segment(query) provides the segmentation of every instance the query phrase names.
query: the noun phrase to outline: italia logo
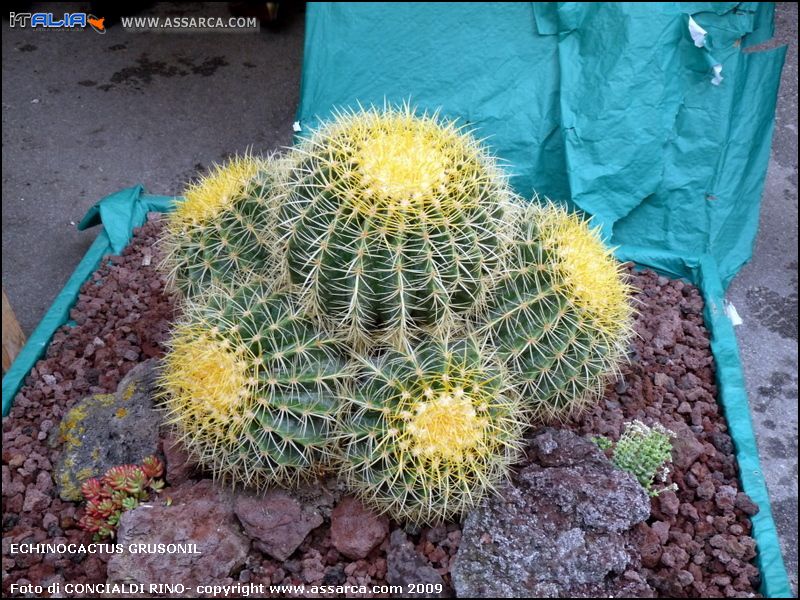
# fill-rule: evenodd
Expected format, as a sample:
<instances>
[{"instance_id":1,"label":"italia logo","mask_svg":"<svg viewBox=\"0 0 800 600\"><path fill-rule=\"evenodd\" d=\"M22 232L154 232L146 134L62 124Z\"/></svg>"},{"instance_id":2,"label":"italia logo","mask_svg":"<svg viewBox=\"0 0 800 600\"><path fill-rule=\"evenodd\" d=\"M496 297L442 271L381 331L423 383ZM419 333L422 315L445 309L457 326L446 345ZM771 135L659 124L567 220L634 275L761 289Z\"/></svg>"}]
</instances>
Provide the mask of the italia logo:
<instances>
[{"instance_id":1,"label":"italia logo","mask_svg":"<svg viewBox=\"0 0 800 600\"><path fill-rule=\"evenodd\" d=\"M11 12L9 16L9 21L10 27L53 29L84 29L88 27L101 34L106 34L105 18L85 13L65 13L59 18L48 12L26 13L15 13Z\"/></svg>"},{"instance_id":2,"label":"italia logo","mask_svg":"<svg viewBox=\"0 0 800 600\"><path fill-rule=\"evenodd\" d=\"M96 17L92 15L87 15L87 22L97 33L104 34L106 33L106 29L104 24L105 18L103 17Z\"/></svg>"}]
</instances>

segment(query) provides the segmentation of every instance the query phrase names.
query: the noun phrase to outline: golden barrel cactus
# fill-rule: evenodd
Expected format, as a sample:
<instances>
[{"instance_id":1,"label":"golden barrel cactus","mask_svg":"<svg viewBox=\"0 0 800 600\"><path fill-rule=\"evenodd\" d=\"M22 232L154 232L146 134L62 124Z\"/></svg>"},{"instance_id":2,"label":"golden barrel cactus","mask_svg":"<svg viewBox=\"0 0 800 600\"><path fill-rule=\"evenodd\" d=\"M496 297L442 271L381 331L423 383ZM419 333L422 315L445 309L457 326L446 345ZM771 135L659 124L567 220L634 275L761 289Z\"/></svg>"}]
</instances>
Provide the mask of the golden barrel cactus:
<instances>
[{"instance_id":1,"label":"golden barrel cactus","mask_svg":"<svg viewBox=\"0 0 800 600\"><path fill-rule=\"evenodd\" d=\"M290 151L280 214L281 229L286 243L286 257L291 281L301 287L311 311L348 332L350 339L402 341L409 331L419 327L446 328L460 314L480 304L489 291L500 264L501 239L504 232L504 215L510 194L503 176L495 161L475 139L452 122L401 107L340 113L333 121L324 124Z\"/></svg>"}]
</instances>

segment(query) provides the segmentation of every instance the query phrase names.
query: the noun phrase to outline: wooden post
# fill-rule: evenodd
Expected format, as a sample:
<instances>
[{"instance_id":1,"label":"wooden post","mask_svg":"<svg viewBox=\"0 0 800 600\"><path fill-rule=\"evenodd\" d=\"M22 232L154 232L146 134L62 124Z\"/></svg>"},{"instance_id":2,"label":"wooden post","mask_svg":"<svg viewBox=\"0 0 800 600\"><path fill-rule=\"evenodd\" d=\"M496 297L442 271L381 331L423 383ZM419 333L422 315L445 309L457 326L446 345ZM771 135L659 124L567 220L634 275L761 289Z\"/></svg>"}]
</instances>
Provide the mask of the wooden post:
<instances>
[{"instance_id":1,"label":"wooden post","mask_svg":"<svg viewBox=\"0 0 800 600\"><path fill-rule=\"evenodd\" d=\"M2 288L2 368L4 372L8 370L19 352L24 345L26 340L25 336L18 322L4 290Z\"/></svg>"}]
</instances>

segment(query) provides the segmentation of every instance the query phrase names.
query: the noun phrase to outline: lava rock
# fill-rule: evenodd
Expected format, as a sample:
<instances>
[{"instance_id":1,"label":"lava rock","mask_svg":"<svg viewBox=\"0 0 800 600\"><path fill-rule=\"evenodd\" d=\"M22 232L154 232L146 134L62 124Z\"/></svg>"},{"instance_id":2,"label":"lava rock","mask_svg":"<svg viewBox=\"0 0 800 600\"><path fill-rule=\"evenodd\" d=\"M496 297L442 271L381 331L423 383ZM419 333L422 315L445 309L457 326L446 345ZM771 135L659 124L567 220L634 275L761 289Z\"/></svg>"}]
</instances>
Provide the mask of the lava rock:
<instances>
[{"instance_id":1,"label":"lava rock","mask_svg":"<svg viewBox=\"0 0 800 600\"><path fill-rule=\"evenodd\" d=\"M108 563L108 583L148 584L153 583L182 584L187 587L186 595L194 595L194 586L221 584L229 581L231 574L244 565L250 545L248 540L241 532L233 512L233 503L229 493L220 489L207 479L196 483L188 482L170 492L172 503L169 507L158 498L155 502L143 505L122 515L117 534L119 543L126 547L132 544L195 544L196 552L159 553L155 552L135 553L125 552L113 555Z\"/></svg>"},{"instance_id":2,"label":"lava rock","mask_svg":"<svg viewBox=\"0 0 800 600\"><path fill-rule=\"evenodd\" d=\"M664 542L659 535L658 531L642 523L637 526L638 545L641 558L642 565L648 568L653 568L657 566L661 557L663 549L662 546Z\"/></svg>"},{"instance_id":3,"label":"lava rock","mask_svg":"<svg viewBox=\"0 0 800 600\"><path fill-rule=\"evenodd\" d=\"M715 503L720 510L726 513L733 512L733 511L737 497L737 490L731 486L725 485L719 487L714 497Z\"/></svg>"},{"instance_id":4,"label":"lava rock","mask_svg":"<svg viewBox=\"0 0 800 600\"><path fill-rule=\"evenodd\" d=\"M649 517L650 500L646 492L631 475L614 467L594 443L565 430L544 429L533 437L529 457L531 461L497 497L491 498L470 513L465 521L462 538L451 573L457 597L519 597L647 596L653 593L646 584L621 577L630 567L638 564L639 558L632 549L630 529Z\"/></svg>"},{"instance_id":5,"label":"lava rock","mask_svg":"<svg viewBox=\"0 0 800 600\"><path fill-rule=\"evenodd\" d=\"M696 489L696 493L697 497L703 500L711 500L714 496L715 492L715 488L713 480L709 479L705 479L700 482Z\"/></svg>"},{"instance_id":6,"label":"lava rock","mask_svg":"<svg viewBox=\"0 0 800 600\"><path fill-rule=\"evenodd\" d=\"M678 469L687 470L704 454L704 446L697 438L695 434L686 424L681 421L668 424L668 428L676 434L672 439L672 454L673 462Z\"/></svg>"},{"instance_id":7,"label":"lava rock","mask_svg":"<svg viewBox=\"0 0 800 600\"><path fill-rule=\"evenodd\" d=\"M191 478L194 473L194 467L187 452L181 443L170 435L165 437L161 441L161 448L164 456L165 468L165 478L167 483L172 486L180 484Z\"/></svg>"},{"instance_id":8,"label":"lava rock","mask_svg":"<svg viewBox=\"0 0 800 600\"><path fill-rule=\"evenodd\" d=\"M132 369L120 383L115 394L93 395L81 401L66 414L60 423L60 433L64 445L55 469L55 478L59 495L64 501L82 501L80 486L86 479L102 475L113 466L141 462L145 457L158 453L160 416L154 407L158 360L149 360Z\"/></svg>"},{"instance_id":9,"label":"lava rock","mask_svg":"<svg viewBox=\"0 0 800 600\"><path fill-rule=\"evenodd\" d=\"M308 534L323 523L323 517L310 507L304 507L289 493L279 490L272 490L261 496L242 494L236 496L234 510L246 533L253 541L256 548L278 560L286 560L303 542Z\"/></svg>"},{"instance_id":10,"label":"lava rock","mask_svg":"<svg viewBox=\"0 0 800 600\"><path fill-rule=\"evenodd\" d=\"M742 511L749 516L753 516L757 514L760 509L758 505L752 501L748 495L743 492L739 492L736 497L735 503L735 507Z\"/></svg>"},{"instance_id":11,"label":"lava rock","mask_svg":"<svg viewBox=\"0 0 800 600\"><path fill-rule=\"evenodd\" d=\"M680 501L674 491L662 491L658 497L658 503L660 511L665 515L674 516L678 515L680 506Z\"/></svg>"},{"instance_id":12,"label":"lava rock","mask_svg":"<svg viewBox=\"0 0 800 600\"><path fill-rule=\"evenodd\" d=\"M331 540L336 549L342 554L352 559L363 559L386 538L389 532L389 521L387 517L378 515L366 508L358 499L348 496L342 499L333 510L331 518Z\"/></svg>"},{"instance_id":13,"label":"lava rock","mask_svg":"<svg viewBox=\"0 0 800 600\"><path fill-rule=\"evenodd\" d=\"M683 328L679 317L676 313L667 318L663 319L659 324L654 337L651 343L656 349L663 350L673 347L682 336Z\"/></svg>"},{"instance_id":14,"label":"lava rock","mask_svg":"<svg viewBox=\"0 0 800 600\"><path fill-rule=\"evenodd\" d=\"M340 483L334 476L330 477L304 482L292 489L292 496L305 507L319 513L325 520L330 520L334 507L342 497L342 492Z\"/></svg>"},{"instance_id":15,"label":"lava rock","mask_svg":"<svg viewBox=\"0 0 800 600\"><path fill-rule=\"evenodd\" d=\"M391 585L403 586L407 597L446 597L447 595L442 577L416 549L402 529L396 529L391 534L389 547L387 551L387 569L386 580ZM439 586L440 592L429 594L420 592L420 586L428 585Z\"/></svg>"},{"instance_id":16,"label":"lava rock","mask_svg":"<svg viewBox=\"0 0 800 600\"><path fill-rule=\"evenodd\" d=\"M26 492L22 509L25 512L42 513L50 504L51 500L50 496L33 487L29 487Z\"/></svg>"}]
</instances>

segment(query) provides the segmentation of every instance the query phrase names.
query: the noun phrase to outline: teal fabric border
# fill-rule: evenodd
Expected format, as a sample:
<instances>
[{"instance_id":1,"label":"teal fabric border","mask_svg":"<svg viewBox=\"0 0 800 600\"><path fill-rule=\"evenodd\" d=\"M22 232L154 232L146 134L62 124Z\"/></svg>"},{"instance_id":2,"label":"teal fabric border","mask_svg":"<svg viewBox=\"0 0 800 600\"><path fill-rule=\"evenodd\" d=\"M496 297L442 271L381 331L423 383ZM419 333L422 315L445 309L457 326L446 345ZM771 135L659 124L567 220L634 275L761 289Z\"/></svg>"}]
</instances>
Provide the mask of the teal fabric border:
<instances>
[{"instance_id":1,"label":"teal fabric border","mask_svg":"<svg viewBox=\"0 0 800 600\"><path fill-rule=\"evenodd\" d=\"M639 266L651 268L666 275L685 279L700 288L705 303L704 316L706 325L711 335L711 347L716 365L716 377L719 393L719 401L725 414L739 467L739 477L744 491L760 508L759 513L751 518L758 551L756 561L762 575L761 592L766 598L793 598L792 592L783 560L766 484L760 465L756 440L751 418L748 397L734 327L725 310L724 284L713 256L709 254L696 258L686 258L668 252L633 246L624 246L617 249L617 257L623 261L632 261Z\"/></svg>"},{"instance_id":2,"label":"teal fabric border","mask_svg":"<svg viewBox=\"0 0 800 600\"><path fill-rule=\"evenodd\" d=\"M772 514L766 482L760 466L757 444L750 414L748 398L733 325L724 309L724 295L723 282L714 260L707 256L701 260L697 284L702 291L706 303L705 316L707 327L712 332L711 344L717 367L717 378L720 398L734 443L740 471L739 476L744 490L760 508L760 512L751 519L758 548L757 560L763 579L761 589L765 596L771 598L789 598L793 597L783 560L776 528Z\"/></svg>"},{"instance_id":3,"label":"teal fabric border","mask_svg":"<svg viewBox=\"0 0 800 600\"><path fill-rule=\"evenodd\" d=\"M166 212L172 209L175 198L145 194L143 186L137 185L114 193L102 199L91 208L78 226L79 231L102 223L104 227L92 244L4 376L2 382L2 415L7 417L17 393L22 386L25 378L44 353L54 334L69 318L69 312L76 301L81 287L97 268L104 256L121 252L130 240L134 228L143 224L149 211Z\"/></svg>"}]
</instances>

